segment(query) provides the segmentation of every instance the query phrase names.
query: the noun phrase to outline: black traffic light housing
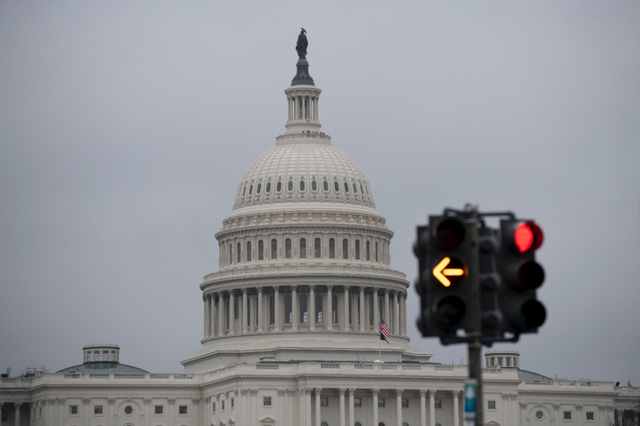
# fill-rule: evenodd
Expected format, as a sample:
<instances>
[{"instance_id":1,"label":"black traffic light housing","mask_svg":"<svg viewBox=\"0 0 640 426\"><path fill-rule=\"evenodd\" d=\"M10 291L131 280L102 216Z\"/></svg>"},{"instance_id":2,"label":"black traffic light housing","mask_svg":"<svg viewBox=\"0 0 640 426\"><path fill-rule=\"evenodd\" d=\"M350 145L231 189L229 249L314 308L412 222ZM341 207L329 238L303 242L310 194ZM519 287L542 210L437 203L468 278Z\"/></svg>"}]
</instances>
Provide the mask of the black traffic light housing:
<instances>
[{"instance_id":1,"label":"black traffic light housing","mask_svg":"<svg viewBox=\"0 0 640 426\"><path fill-rule=\"evenodd\" d=\"M536 290L543 284L545 276L543 268L535 260L535 252L543 243L543 234L541 228L531 220L500 220L500 237L501 241L500 250L497 258L498 264L498 270L502 280L498 293L499 307L504 316L503 325L503 331L516 335L528 333L536 333L538 329L546 320L546 311L543 305L536 297Z\"/></svg>"}]
</instances>

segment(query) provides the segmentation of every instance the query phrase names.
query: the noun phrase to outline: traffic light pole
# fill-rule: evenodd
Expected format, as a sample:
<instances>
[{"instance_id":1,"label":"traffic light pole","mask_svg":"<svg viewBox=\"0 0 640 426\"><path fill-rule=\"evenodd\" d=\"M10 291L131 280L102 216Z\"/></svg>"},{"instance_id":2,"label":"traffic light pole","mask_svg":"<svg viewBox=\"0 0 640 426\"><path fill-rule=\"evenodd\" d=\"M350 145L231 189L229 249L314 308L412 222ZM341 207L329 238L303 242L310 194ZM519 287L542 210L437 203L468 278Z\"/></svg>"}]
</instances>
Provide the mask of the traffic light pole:
<instances>
[{"instance_id":1,"label":"traffic light pole","mask_svg":"<svg viewBox=\"0 0 640 426\"><path fill-rule=\"evenodd\" d=\"M476 380L476 400L475 405L476 411L475 422L475 426L482 426L484 423L483 419L484 415L482 376L481 364L482 350L481 335L482 337L482 325L480 299L479 258L478 212L477 205L469 208L470 215L466 222L468 234L470 238L471 252L469 270L470 294L470 323L472 330L471 336L472 340L468 345L469 367L469 377Z\"/></svg>"}]
</instances>

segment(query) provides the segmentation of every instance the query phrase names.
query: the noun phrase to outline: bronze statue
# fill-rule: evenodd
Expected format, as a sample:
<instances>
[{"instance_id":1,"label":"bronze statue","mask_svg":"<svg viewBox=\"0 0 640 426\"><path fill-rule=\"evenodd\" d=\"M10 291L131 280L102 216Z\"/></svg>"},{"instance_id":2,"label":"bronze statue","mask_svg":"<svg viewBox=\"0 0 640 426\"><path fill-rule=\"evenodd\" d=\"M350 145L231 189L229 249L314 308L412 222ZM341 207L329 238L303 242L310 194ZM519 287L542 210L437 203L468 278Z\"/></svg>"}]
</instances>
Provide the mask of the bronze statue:
<instances>
[{"instance_id":1,"label":"bronze statue","mask_svg":"<svg viewBox=\"0 0 640 426\"><path fill-rule=\"evenodd\" d=\"M308 43L306 35L306 30L302 27L298 38L296 48L297 54L298 52L299 59L306 59L307 49Z\"/></svg>"}]
</instances>

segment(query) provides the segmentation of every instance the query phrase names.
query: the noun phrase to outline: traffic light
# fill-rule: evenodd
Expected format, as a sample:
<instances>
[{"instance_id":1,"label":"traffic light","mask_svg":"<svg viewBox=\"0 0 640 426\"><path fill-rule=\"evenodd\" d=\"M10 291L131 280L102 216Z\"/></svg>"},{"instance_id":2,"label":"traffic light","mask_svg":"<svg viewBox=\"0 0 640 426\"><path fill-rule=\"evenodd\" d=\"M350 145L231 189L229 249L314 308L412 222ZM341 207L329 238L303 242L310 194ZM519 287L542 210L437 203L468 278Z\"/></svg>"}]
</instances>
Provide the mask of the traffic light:
<instances>
[{"instance_id":1,"label":"traffic light","mask_svg":"<svg viewBox=\"0 0 640 426\"><path fill-rule=\"evenodd\" d=\"M480 313L482 333L482 337L493 339L502 339L503 315L500 309L498 296L502 285L502 279L498 271L497 256L500 247L500 243L497 230L487 227L483 225L479 230L479 272L480 294Z\"/></svg>"},{"instance_id":2,"label":"traffic light","mask_svg":"<svg viewBox=\"0 0 640 426\"><path fill-rule=\"evenodd\" d=\"M500 220L501 242L499 254L497 258L499 272L502 282L498 292L499 305L504 317L503 331L514 334L535 333L544 322L546 318L546 311L543 305L536 299L536 290L543 284L545 275L543 269L535 260L535 252L543 243L543 233L541 229L535 222L528 220Z\"/></svg>"},{"instance_id":3,"label":"traffic light","mask_svg":"<svg viewBox=\"0 0 640 426\"><path fill-rule=\"evenodd\" d=\"M421 316L418 322L418 327L424 336L455 337L457 329L469 330L468 318L469 302L469 283L465 279L468 274L468 267L471 254L470 239L467 232L467 225L463 219L455 216L430 216L428 227L422 227L418 229L418 239L416 243L416 251L420 253L420 276L418 289L421 296Z\"/></svg>"}]
</instances>

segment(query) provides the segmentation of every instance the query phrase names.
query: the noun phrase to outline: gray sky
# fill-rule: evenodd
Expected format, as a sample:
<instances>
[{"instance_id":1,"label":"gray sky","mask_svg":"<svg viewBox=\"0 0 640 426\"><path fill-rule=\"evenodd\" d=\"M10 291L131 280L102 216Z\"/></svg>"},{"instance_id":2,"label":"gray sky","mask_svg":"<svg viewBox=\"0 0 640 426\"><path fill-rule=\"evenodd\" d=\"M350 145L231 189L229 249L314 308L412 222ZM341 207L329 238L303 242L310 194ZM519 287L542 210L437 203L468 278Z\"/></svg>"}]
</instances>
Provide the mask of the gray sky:
<instances>
[{"instance_id":1,"label":"gray sky","mask_svg":"<svg viewBox=\"0 0 640 426\"><path fill-rule=\"evenodd\" d=\"M418 266L411 252L415 226L444 207L473 202L485 210L507 209L539 221L547 237L538 257L548 276L538 296L548 308L548 319L538 335L525 335L519 344L499 347L520 350L522 367L552 376L640 382L640 229L640 4L636 1L393 1L334 2L0 1L0 369L42 365L53 371L81 362L81 345L93 342L120 343L123 362L154 371L183 371L179 362L201 346L202 326L201 278L217 269L218 250L214 235L231 209L235 189L247 167L283 133L287 110L284 92L295 73L295 41L301 25L308 30L310 71L322 93L320 118L334 145L357 161L372 185L378 209L396 234L392 243L392 266L414 280ZM418 301L412 289L408 303L411 344L434 353L433 361L448 363L466 358L466 346L442 347L435 339L422 339L414 326Z\"/></svg>"}]
</instances>

